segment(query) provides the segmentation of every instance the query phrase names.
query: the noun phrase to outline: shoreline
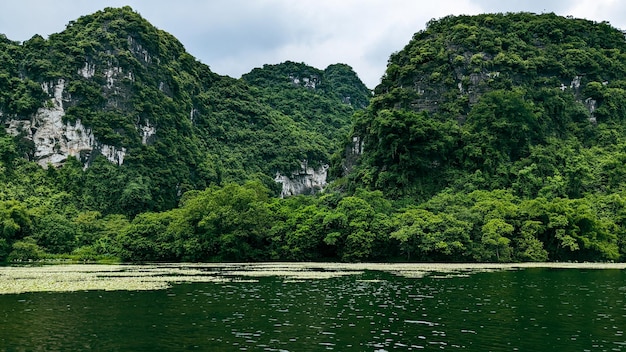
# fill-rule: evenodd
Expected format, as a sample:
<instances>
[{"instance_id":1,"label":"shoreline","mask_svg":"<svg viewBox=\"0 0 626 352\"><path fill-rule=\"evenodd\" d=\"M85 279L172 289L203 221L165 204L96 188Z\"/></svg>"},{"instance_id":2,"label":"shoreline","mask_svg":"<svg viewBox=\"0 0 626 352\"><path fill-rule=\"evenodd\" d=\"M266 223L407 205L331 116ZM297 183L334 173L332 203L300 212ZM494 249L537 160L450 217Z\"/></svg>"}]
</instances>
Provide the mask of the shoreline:
<instances>
[{"instance_id":1,"label":"shoreline","mask_svg":"<svg viewBox=\"0 0 626 352\"><path fill-rule=\"evenodd\" d=\"M480 272L489 272L507 270L519 270L535 268L558 269L620 270L626 269L626 263L554 263L550 262L532 263L335 263L313 262L265 262L261 263L164 263L142 264L64 264L25 266L10 266L0 267L0 294L17 294L35 292L64 292L97 290L110 291L118 291L163 290L180 283L207 283L256 282L263 277L278 277L287 282L296 282L306 280L321 280L350 275L360 275L367 271L377 271L390 273L404 278L417 279L429 276L439 278L466 276Z\"/></svg>"}]
</instances>

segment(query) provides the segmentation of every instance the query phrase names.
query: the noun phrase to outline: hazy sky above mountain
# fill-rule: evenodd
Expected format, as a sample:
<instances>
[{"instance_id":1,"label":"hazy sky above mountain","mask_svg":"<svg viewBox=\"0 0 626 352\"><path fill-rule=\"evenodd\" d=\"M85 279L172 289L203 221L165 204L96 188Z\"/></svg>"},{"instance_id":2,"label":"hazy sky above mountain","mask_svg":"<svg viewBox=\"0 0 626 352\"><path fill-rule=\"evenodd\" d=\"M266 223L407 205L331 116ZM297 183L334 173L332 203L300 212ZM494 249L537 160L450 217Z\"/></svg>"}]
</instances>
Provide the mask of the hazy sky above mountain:
<instances>
[{"instance_id":1,"label":"hazy sky above mountain","mask_svg":"<svg viewBox=\"0 0 626 352\"><path fill-rule=\"evenodd\" d=\"M490 12L550 12L598 21L607 21L617 28L626 28L626 1L612 0L506 0L440 0L434 1L400 0L139 0L22 0L18 1L4 1L0 6L0 32L13 40L24 41L36 34L46 37L50 34L62 31L69 21L105 8L129 5L155 26L176 36L191 54L210 67L215 73L237 77L265 64L275 64L288 60L306 63L321 69L332 63L345 63L351 66L370 89L378 84L385 70L390 54L403 48L409 41L414 33L425 28L426 21L448 15L475 14Z\"/></svg>"}]
</instances>

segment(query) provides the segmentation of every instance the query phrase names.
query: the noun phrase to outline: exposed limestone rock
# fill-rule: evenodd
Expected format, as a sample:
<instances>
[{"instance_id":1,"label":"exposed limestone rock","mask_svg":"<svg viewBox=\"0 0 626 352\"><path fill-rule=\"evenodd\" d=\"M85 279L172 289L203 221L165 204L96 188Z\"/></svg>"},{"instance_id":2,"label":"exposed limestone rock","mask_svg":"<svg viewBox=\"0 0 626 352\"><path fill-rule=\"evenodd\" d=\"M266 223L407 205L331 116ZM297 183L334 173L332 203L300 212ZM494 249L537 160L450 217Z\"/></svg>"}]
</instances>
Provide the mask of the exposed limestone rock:
<instances>
[{"instance_id":1,"label":"exposed limestone rock","mask_svg":"<svg viewBox=\"0 0 626 352\"><path fill-rule=\"evenodd\" d=\"M346 145L344 154L344 158L342 164L343 174L346 175L350 173L357 162L358 158L363 154L364 148L364 144L363 139L359 136L352 136L352 143Z\"/></svg>"},{"instance_id":2,"label":"exposed limestone rock","mask_svg":"<svg viewBox=\"0 0 626 352\"><path fill-rule=\"evenodd\" d=\"M305 160L301 165L301 169L288 176L277 173L275 181L282 184L281 198L298 195L307 194L313 194L322 190L326 186L327 182L328 165L322 165L318 170L308 166Z\"/></svg>"},{"instance_id":3,"label":"exposed limestone rock","mask_svg":"<svg viewBox=\"0 0 626 352\"><path fill-rule=\"evenodd\" d=\"M122 148L118 149L116 147L107 145L101 145L100 150L101 154L106 157L109 161L118 165L123 164L124 158L126 154L126 148Z\"/></svg>"},{"instance_id":4,"label":"exposed limestone rock","mask_svg":"<svg viewBox=\"0 0 626 352\"><path fill-rule=\"evenodd\" d=\"M93 134L84 127L80 121L76 121L76 124L64 123L62 119L65 113L63 106L63 92L65 85L65 81L61 79L56 84L51 87L44 85L44 91L54 88L54 95L52 99L53 105L38 109L30 125L29 131L34 131L32 138L36 148L34 156L37 162L44 167L50 164L55 166L59 165L66 160L69 155L78 156L82 150L91 150L90 146L94 144Z\"/></svg>"},{"instance_id":5,"label":"exposed limestone rock","mask_svg":"<svg viewBox=\"0 0 626 352\"><path fill-rule=\"evenodd\" d=\"M572 80L569 87L562 83L560 87L560 91L566 91L568 88L571 89L577 101L581 103L585 106L589 113L589 122L595 125L597 122L596 116L594 114L597 107L597 101L590 97L584 98L581 93L582 81L583 77L578 75L572 78ZM601 84L605 86L608 85L608 81L603 81Z\"/></svg>"},{"instance_id":6,"label":"exposed limestone rock","mask_svg":"<svg viewBox=\"0 0 626 352\"><path fill-rule=\"evenodd\" d=\"M148 63L152 62L152 58L147 50L142 47L142 45L137 42L132 36L128 36L127 38L129 46L130 51L134 54L140 59L147 63Z\"/></svg>"},{"instance_id":7,"label":"exposed limestone rock","mask_svg":"<svg viewBox=\"0 0 626 352\"><path fill-rule=\"evenodd\" d=\"M89 78L93 77L95 74L95 65L88 63L90 62L85 62L85 64L82 69L81 69L77 72L83 77L88 79Z\"/></svg>"},{"instance_id":8,"label":"exposed limestone rock","mask_svg":"<svg viewBox=\"0 0 626 352\"><path fill-rule=\"evenodd\" d=\"M143 126L141 126L142 136L142 144L146 145L149 141L150 137L154 136L156 133L156 127L152 125L151 126L149 121L146 121L146 124Z\"/></svg>"},{"instance_id":9,"label":"exposed limestone rock","mask_svg":"<svg viewBox=\"0 0 626 352\"><path fill-rule=\"evenodd\" d=\"M34 142L35 149L33 157L43 167L50 165L57 167L61 165L71 156L85 162L87 160L81 160L81 155L90 155L94 150L100 152L111 162L120 165L122 164L126 153L126 149L101 144L97 142L91 130L83 125L80 119L73 123L62 121L65 114L63 105L64 97L65 80L60 79L56 82L42 83L42 89L53 97L43 108L39 108L34 116L29 120L9 120L6 128L7 132L13 135L23 135ZM89 75L89 67L85 72Z\"/></svg>"},{"instance_id":10,"label":"exposed limestone rock","mask_svg":"<svg viewBox=\"0 0 626 352\"><path fill-rule=\"evenodd\" d=\"M352 154L357 155L357 156L363 154L363 150L364 146L360 137L358 136L354 136L352 139L352 145L353 143L352 150Z\"/></svg>"},{"instance_id":11,"label":"exposed limestone rock","mask_svg":"<svg viewBox=\"0 0 626 352\"><path fill-rule=\"evenodd\" d=\"M597 102L596 100L591 98L587 98L584 103L590 113L589 121L593 124L595 125L597 122L597 120L594 114L595 111L597 107Z\"/></svg>"},{"instance_id":12,"label":"exposed limestone rock","mask_svg":"<svg viewBox=\"0 0 626 352\"><path fill-rule=\"evenodd\" d=\"M114 87L117 77L122 75L123 73L122 68L118 67L110 67L104 72L107 84L107 88L111 89Z\"/></svg>"},{"instance_id":13,"label":"exposed limestone rock","mask_svg":"<svg viewBox=\"0 0 626 352\"><path fill-rule=\"evenodd\" d=\"M320 79L319 77L315 75L308 77L302 77L302 78L292 75L289 76L289 77L293 84L296 85L301 85L305 87L306 88L315 89L317 85L321 83Z\"/></svg>"},{"instance_id":14,"label":"exposed limestone rock","mask_svg":"<svg viewBox=\"0 0 626 352\"><path fill-rule=\"evenodd\" d=\"M575 76L571 82L570 84L570 88L577 90L580 88L581 84L582 77L580 76Z\"/></svg>"}]
</instances>

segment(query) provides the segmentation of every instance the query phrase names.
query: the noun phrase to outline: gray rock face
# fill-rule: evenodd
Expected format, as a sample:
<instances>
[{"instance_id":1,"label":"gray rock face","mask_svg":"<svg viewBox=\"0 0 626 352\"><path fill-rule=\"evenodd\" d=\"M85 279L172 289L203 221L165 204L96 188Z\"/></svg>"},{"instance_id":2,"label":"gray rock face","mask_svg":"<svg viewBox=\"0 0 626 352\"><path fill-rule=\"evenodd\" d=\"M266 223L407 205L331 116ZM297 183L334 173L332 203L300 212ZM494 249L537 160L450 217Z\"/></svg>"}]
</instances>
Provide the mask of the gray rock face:
<instances>
[{"instance_id":1,"label":"gray rock face","mask_svg":"<svg viewBox=\"0 0 626 352\"><path fill-rule=\"evenodd\" d=\"M307 88L312 89L314 90L321 82L320 78L316 75L313 75L309 77L298 77L290 74L289 78L293 84L297 86L300 85Z\"/></svg>"},{"instance_id":2,"label":"gray rock face","mask_svg":"<svg viewBox=\"0 0 626 352\"><path fill-rule=\"evenodd\" d=\"M327 183L328 165L323 165L316 169L308 166L306 161L301 164L301 169L292 173L290 176L282 175L278 172L274 181L282 184L281 198L298 195L307 194L313 194L323 190Z\"/></svg>"},{"instance_id":3,"label":"gray rock face","mask_svg":"<svg viewBox=\"0 0 626 352\"><path fill-rule=\"evenodd\" d=\"M98 141L90 127L84 125L80 117L73 116L70 123L65 117L66 109L77 104L80 98L73 98L67 89L74 80L85 80L102 79L101 91L105 100L104 110L125 111L129 95L127 83L136 81L132 68L123 69L114 59L97 59L98 54L85 58L84 64L76 69L76 74L54 81L42 83L41 87L49 98L32 116L4 116L2 121L8 134L23 137L33 142L34 148L28 157L44 167L52 166L59 167L71 157L77 158L86 168L96 155L104 155L111 163L122 165L128 150L124 147L109 145ZM135 121L134 126L144 146L154 141L157 130L154 122L145 118ZM141 43L129 35L127 39L128 49L141 63L148 65L153 62L153 57ZM164 82L160 82L159 89L169 94L170 87ZM194 108L190 114L193 121ZM110 49L106 55L113 55Z\"/></svg>"},{"instance_id":4,"label":"gray rock face","mask_svg":"<svg viewBox=\"0 0 626 352\"><path fill-rule=\"evenodd\" d=\"M64 122L62 118L65 114L64 105L64 91L66 83L62 78L57 81L42 84L42 89L52 98L32 116L30 120L7 120L7 132L15 136L22 134L33 142L35 147L34 158L37 163L44 167L51 165L55 167L61 166L69 157L75 157L81 161L81 155L89 155L95 151L100 153L113 163L119 165L123 163L126 152L126 148L118 148L100 143L95 138L91 130L83 125L79 119L74 123ZM86 67L85 71L89 72L90 68Z\"/></svg>"}]
</instances>

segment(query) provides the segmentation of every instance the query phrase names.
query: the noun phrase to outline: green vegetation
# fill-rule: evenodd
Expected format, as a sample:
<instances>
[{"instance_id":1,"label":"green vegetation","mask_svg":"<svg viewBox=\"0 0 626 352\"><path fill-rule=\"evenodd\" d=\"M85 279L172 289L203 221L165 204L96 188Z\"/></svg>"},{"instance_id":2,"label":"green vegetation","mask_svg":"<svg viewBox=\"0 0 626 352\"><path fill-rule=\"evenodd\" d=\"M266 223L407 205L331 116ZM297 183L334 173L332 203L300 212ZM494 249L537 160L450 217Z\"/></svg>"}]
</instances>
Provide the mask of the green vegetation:
<instances>
[{"instance_id":1,"label":"green vegetation","mask_svg":"<svg viewBox=\"0 0 626 352\"><path fill-rule=\"evenodd\" d=\"M363 155L345 183L351 187L382 191L385 197L407 206L401 217L405 224L390 235L402 243L401 247L409 259L501 261L550 260L623 260L624 246L621 201L625 194L622 159L625 141L623 76L626 71L626 43L623 33L606 24L560 17L553 14L539 15L520 13L449 17L430 22L426 30L419 32L405 48L391 56L386 73L368 109L356 116L352 134L364 141Z\"/></svg>"},{"instance_id":2,"label":"green vegetation","mask_svg":"<svg viewBox=\"0 0 626 352\"><path fill-rule=\"evenodd\" d=\"M12 120L29 120L37 110L50 104L50 92L41 92L42 85L64 79L64 121L89 126L98 142L127 150L123 165L115 165L96 152L69 159L62 167L45 169L34 163L35 147L26 130L14 137L0 130L0 259L12 261L69 258L79 261L436 261L459 262L565 261L623 261L626 257L626 80L626 41L622 32L604 23L527 13L448 17L433 21L404 48L390 57L387 70L373 97L348 65L339 64L320 70L299 63L287 62L255 69L238 80L218 75L186 53L179 41L151 25L128 8L103 10L70 23L65 31L46 39L36 36L21 45L0 36L0 119L8 126ZM279 199L274 174L296 171L304 160L311 165L330 164L334 181L322 194ZM146 137L141 128L152 127L157 133Z\"/></svg>"}]
</instances>

